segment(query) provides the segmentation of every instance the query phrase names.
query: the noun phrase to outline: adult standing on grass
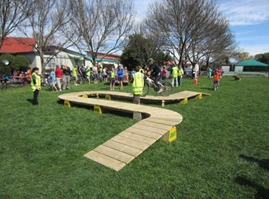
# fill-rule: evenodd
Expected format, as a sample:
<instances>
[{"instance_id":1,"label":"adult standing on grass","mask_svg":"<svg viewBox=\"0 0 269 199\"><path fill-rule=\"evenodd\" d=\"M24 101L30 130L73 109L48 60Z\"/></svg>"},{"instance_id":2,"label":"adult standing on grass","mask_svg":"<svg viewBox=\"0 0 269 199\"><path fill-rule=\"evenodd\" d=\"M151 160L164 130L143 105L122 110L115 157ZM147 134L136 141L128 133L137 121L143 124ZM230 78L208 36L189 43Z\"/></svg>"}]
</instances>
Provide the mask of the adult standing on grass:
<instances>
[{"instance_id":1,"label":"adult standing on grass","mask_svg":"<svg viewBox=\"0 0 269 199\"><path fill-rule=\"evenodd\" d=\"M115 84L115 68L113 67L111 68L110 77L110 90L114 90Z\"/></svg>"},{"instance_id":2,"label":"adult standing on grass","mask_svg":"<svg viewBox=\"0 0 269 199\"><path fill-rule=\"evenodd\" d=\"M123 81L124 71L122 67L120 66L118 66L118 68L117 72L119 84L120 90L124 89L123 88Z\"/></svg>"},{"instance_id":3,"label":"adult standing on grass","mask_svg":"<svg viewBox=\"0 0 269 199\"><path fill-rule=\"evenodd\" d=\"M172 68L172 82L171 82L173 87L176 87L174 86L178 87L178 68L175 64Z\"/></svg>"},{"instance_id":4,"label":"adult standing on grass","mask_svg":"<svg viewBox=\"0 0 269 199\"><path fill-rule=\"evenodd\" d=\"M103 70L102 74L103 76L103 80L106 81L107 81L107 70L106 66Z\"/></svg>"},{"instance_id":5,"label":"adult standing on grass","mask_svg":"<svg viewBox=\"0 0 269 199\"><path fill-rule=\"evenodd\" d=\"M179 66L178 73L178 85L181 86L182 85L182 81L184 72L181 66Z\"/></svg>"},{"instance_id":6,"label":"adult standing on grass","mask_svg":"<svg viewBox=\"0 0 269 199\"><path fill-rule=\"evenodd\" d=\"M144 74L140 72L139 71L140 67L138 66L136 66L135 69L136 72L133 74L131 79L133 94L133 103L138 104L139 106L140 102L140 96L142 95L144 86Z\"/></svg>"},{"instance_id":7,"label":"adult standing on grass","mask_svg":"<svg viewBox=\"0 0 269 199\"><path fill-rule=\"evenodd\" d=\"M60 69L59 65L56 65L56 70L55 71L57 82L58 88L60 92L62 87L61 83L63 76L63 72L61 68Z\"/></svg>"},{"instance_id":8,"label":"adult standing on grass","mask_svg":"<svg viewBox=\"0 0 269 199\"><path fill-rule=\"evenodd\" d=\"M39 105L38 98L39 92L41 89L41 79L39 75L38 76L39 70L39 68L38 67L34 67L32 71L31 81L31 85L33 92L33 105Z\"/></svg>"},{"instance_id":9,"label":"adult standing on grass","mask_svg":"<svg viewBox=\"0 0 269 199\"><path fill-rule=\"evenodd\" d=\"M78 84L77 85L78 77L78 66L74 66L76 67L73 67L72 74L74 81L74 85L77 86Z\"/></svg>"},{"instance_id":10,"label":"adult standing on grass","mask_svg":"<svg viewBox=\"0 0 269 199\"><path fill-rule=\"evenodd\" d=\"M87 66L86 69L85 74L86 72L86 77L88 81L89 85L91 82L91 71L89 66Z\"/></svg>"},{"instance_id":11,"label":"adult standing on grass","mask_svg":"<svg viewBox=\"0 0 269 199\"><path fill-rule=\"evenodd\" d=\"M70 68L66 65L63 65L63 90L66 89L70 89L70 80L71 72Z\"/></svg>"}]
</instances>

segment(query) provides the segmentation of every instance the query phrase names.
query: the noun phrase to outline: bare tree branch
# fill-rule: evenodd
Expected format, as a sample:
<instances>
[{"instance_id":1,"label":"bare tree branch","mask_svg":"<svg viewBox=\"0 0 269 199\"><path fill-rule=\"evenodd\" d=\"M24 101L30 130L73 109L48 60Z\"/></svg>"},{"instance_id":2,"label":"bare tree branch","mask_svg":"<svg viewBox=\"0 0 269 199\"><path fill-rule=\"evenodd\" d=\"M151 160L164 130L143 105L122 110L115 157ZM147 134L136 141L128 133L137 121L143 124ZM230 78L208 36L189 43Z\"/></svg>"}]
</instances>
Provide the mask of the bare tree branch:
<instances>
[{"instance_id":1,"label":"bare tree branch","mask_svg":"<svg viewBox=\"0 0 269 199\"><path fill-rule=\"evenodd\" d=\"M1 8L0 15L0 49L2 45L5 38L6 37L13 32L16 28L20 26L21 24L26 18L30 13L31 9L31 0L0 0L0 10Z\"/></svg>"},{"instance_id":2,"label":"bare tree branch","mask_svg":"<svg viewBox=\"0 0 269 199\"><path fill-rule=\"evenodd\" d=\"M68 39L63 36L63 28L67 26L71 19L71 14L69 11L69 0L46 0L48 1L40 0L34 0L32 7L32 13L27 17L28 23L24 28L20 28L20 31L27 37L31 37L35 38L36 42L35 48L37 52L41 59L42 70L43 74L45 71L45 67L46 63L50 61L54 54L45 62L44 56L44 52L48 46L54 44L60 49L64 47L66 48L70 45ZM61 41L62 42L54 43L57 41Z\"/></svg>"},{"instance_id":3,"label":"bare tree branch","mask_svg":"<svg viewBox=\"0 0 269 199\"><path fill-rule=\"evenodd\" d=\"M89 51L93 59L93 62L96 62L96 57L98 52L105 52L105 55L114 51L118 49L123 45L124 41L128 36L132 29L134 14L134 6L131 0L80 0L72 2L72 10L74 17L72 21L72 25L75 37L73 37L74 41L73 42L80 50Z\"/></svg>"}]
</instances>

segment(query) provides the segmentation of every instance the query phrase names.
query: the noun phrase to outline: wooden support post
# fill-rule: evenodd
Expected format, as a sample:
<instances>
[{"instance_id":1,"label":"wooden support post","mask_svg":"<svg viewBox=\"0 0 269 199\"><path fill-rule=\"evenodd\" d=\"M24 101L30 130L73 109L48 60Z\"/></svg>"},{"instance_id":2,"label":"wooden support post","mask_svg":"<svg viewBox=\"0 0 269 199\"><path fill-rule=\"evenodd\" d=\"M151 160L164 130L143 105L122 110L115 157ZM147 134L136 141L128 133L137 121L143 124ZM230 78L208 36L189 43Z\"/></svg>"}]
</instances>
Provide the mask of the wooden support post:
<instances>
[{"instance_id":1,"label":"wooden support post","mask_svg":"<svg viewBox=\"0 0 269 199\"><path fill-rule=\"evenodd\" d=\"M165 100L162 100L162 107L166 106L165 105Z\"/></svg>"},{"instance_id":2,"label":"wooden support post","mask_svg":"<svg viewBox=\"0 0 269 199\"><path fill-rule=\"evenodd\" d=\"M96 97L99 98L99 94L97 92Z\"/></svg>"},{"instance_id":3,"label":"wooden support post","mask_svg":"<svg viewBox=\"0 0 269 199\"><path fill-rule=\"evenodd\" d=\"M94 112L101 114L102 114L102 111L100 106L98 105L94 105Z\"/></svg>"},{"instance_id":4,"label":"wooden support post","mask_svg":"<svg viewBox=\"0 0 269 199\"><path fill-rule=\"evenodd\" d=\"M172 142L172 141L176 140L177 136L177 131L175 126L174 126L169 130L171 131L169 131L165 134L162 136L162 139L166 141Z\"/></svg>"},{"instance_id":5,"label":"wooden support post","mask_svg":"<svg viewBox=\"0 0 269 199\"><path fill-rule=\"evenodd\" d=\"M142 120L142 114L138 112L134 112L133 115L133 119L138 121Z\"/></svg>"},{"instance_id":6,"label":"wooden support post","mask_svg":"<svg viewBox=\"0 0 269 199\"><path fill-rule=\"evenodd\" d=\"M183 104L187 104L188 102L188 98L186 97L180 102Z\"/></svg>"},{"instance_id":7,"label":"wooden support post","mask_svg":"<svg viewBox=\"0 0 269 199\"><path fill-rule=\"evenodd\" d=\"M69 101L67 100L64 101L64 106L69 107L71 107L71 105Z\"/></svg>"},{"instance_id":8,"label":"wooden support post","mask_svg":"<svg viewBox=\"0 0 269 199\"><path fill-rule=\"evenodd\" d=\"M105 99L111 100L111 96L108 94L106 94L105 97Z\"/></svg>"},{"instance_id":9,"label":"wooden support post","mask_svg":"<svg viewBox=\"0 0 269 199\"><path fill-rule=\"evenodd\" d=\"M201 99L202 99L202 93L199 93L196 97L196 98Z\"/></svg>"}]
</instances>

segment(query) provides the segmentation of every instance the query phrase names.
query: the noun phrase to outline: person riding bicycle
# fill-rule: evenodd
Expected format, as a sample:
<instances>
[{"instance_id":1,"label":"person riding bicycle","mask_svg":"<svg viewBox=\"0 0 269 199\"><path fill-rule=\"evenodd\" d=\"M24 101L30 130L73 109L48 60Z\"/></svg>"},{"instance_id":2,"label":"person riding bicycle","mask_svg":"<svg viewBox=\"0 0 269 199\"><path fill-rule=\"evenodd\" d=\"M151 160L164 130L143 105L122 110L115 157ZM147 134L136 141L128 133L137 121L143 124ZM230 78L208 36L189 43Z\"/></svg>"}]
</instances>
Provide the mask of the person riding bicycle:
<instances>
[{"instance_id":1,"label":"person riding bicycle","mask_svg":"<svg viewBox=\"0 0 269 199\"><path fill-rule=\"evenodd\" d=\"M154 58L150 58L148 61L149 67L149 71L151 71L152 78L153 76L154 78L154 82L157 87L158 91L158 93L160 93L164 90L160 89L160 87L158 83L161 77L161 69L158 65L153 59Z\"/></svg>"}]
</instances>

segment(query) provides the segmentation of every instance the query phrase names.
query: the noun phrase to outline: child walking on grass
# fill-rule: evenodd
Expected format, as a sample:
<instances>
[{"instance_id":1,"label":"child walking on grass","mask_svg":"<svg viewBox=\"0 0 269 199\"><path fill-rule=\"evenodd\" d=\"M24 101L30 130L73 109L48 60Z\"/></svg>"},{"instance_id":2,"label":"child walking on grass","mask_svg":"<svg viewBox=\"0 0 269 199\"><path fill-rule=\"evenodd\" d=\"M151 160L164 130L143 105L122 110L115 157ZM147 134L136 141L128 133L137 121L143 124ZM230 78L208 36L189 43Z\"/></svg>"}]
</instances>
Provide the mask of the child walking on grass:
<instances>
[{"instance_id":1,"label":"child walking on grass","mask_svg":"<svg viewBox=\"0 0 269 199\"><path fill-rule=\"evenodd\" d=\"M217 90L219 86L220 76L217 69L216 69L213 74L213 84L214 82L213 87L214 91L216 91Z\"/></svg>"}]
</instances>

